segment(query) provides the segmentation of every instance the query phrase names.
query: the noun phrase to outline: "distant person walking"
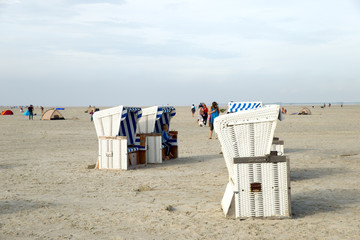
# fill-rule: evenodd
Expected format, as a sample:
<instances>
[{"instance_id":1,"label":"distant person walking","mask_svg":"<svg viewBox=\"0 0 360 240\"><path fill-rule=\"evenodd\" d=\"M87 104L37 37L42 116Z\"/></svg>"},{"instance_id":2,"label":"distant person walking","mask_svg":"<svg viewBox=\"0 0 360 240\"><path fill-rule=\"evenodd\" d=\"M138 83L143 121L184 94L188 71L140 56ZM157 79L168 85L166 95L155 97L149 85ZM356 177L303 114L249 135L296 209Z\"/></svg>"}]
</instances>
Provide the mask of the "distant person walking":
<instances>
[{"instance_id":1,"label":"distant person walking","mask_svg":"<svg viewBox=\"0 0 360 240\"><path fill-rule=\"evenodd\" d=\"M44 113L44 109L41 105L40 107L41 112L42 116Z\"/></svg>"},{"instance_id":2,"label":"distant person walking","mask_svg":"<svg viewBox=\"0 0 360 240\"><path fill-rule=\"evenodd\" d=\"M214 101L211 106L209 114L210 114L210 132L209 139L212 139L212 136L214 128L214 122L215 118L219 116L220 112L218 105L215 101Z\"/></svg>"},{"instance_id":3,"label":"distant person walking","mask_svg":"<svg viewBox=\"0 0 360 240\"><path fill-rule=\"evenodd\" d=\"M90 120L93 121L93 117L94 111L92 109L89 114L90 114Z\"/></svg>"},{"instance_id":4,"label":"distant person walking","mask_svg":"<svg viewBox=\"0 0 360 240\"><path fill-rule=\"evenodd\" d=\"M193 103L191 107L192 116L193 118L196 110L196 109L195 105Z\"/></svg>"},{"instance_id":5,"label":"distant person walking","mask_svg":"<svg viewBox=\"0 0 360 240\"><path fill-rule=\"evenodd\" d=\"M206 126L208 118L208 109L205 103L203 105L203 121L205 126Z\"/></svg>"},{"instance_id":6,"label":"distant person walking","mask_svg":"<svg viewBox=\"0 0 360 240\"><path fill-rule=\"evenodd\" d=\"M198 110L199 117L198 119L198 123L200 127L203 127L204 123L203 116L203 108L202 104L200 104Z\"/></svg>"},{"instance_id":7,"label":"distant person walking","mask_svg":"<svg viewBox=\"0 0 360 240\"><path fill-rule=\"evenodd\" d=\"M33 105L30 105L28 108L29 116L29 120L33 120L33 115L34 115L33 111L34 109Z\"/></svg>"}]
</instances>

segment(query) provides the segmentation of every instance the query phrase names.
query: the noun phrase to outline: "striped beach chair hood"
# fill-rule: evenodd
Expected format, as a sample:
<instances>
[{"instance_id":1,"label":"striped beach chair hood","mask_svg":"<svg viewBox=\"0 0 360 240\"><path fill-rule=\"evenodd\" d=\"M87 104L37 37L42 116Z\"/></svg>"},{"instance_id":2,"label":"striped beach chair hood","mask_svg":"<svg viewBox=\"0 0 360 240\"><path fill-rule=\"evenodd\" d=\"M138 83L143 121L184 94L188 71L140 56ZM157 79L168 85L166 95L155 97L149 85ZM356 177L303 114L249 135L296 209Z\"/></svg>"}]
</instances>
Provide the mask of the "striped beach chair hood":
<instances>
[{"instance_id":1,"label":"striped beach chair hood","mask_svg":"<svg viewBox=\"0 0 360 240\"><path fill-rule=\"evenodd\" d=\"M176 110L174 107L170 106L161 106L163 107L158 107L157 115L156 116L155 127L154 132L157 133L161 133L163 124L167 124L170 130L170 121L176 114Z\"/></svg>"},{"instance_id":2,"label":"striped beach chair hood","mask_svg":"<svg viewBox=\"0 0 360 240\"><path fill-rule=\"evenodd\" d=\"M262 102L229 102L228 104L228 108L227 113L232 113L247 110L261 108L262 106Z\"/></svg>"},{"instance_id":3,"label":"striped beach chair hood","mask_svg":"<svg viewBox=\"0 0 360 240\"><path fill-rule=\"evenodd\" d=\"M142 112L141 108L135 107L124 107L122 112L120 126L118 135L121 136L126 136L128 141L128 145L136 144L135 143L136 132L137 124L138 120L142 117Z\"/></svg>"},{"instance_id":4,"label":"striped beach chair hood","mask_svg":"<svg viewBox=\"0 0 360 240\"><path fill-rule=\"evenodd\" d=\"M137 107L132 107L119 106L99 111L94 113L94 122L96 130L98 137L103 136L126 136L128 141L128 145L131 145L135 143L135 135L138 121L142 116L142 109Z\"/></svg>"}]
</instances>

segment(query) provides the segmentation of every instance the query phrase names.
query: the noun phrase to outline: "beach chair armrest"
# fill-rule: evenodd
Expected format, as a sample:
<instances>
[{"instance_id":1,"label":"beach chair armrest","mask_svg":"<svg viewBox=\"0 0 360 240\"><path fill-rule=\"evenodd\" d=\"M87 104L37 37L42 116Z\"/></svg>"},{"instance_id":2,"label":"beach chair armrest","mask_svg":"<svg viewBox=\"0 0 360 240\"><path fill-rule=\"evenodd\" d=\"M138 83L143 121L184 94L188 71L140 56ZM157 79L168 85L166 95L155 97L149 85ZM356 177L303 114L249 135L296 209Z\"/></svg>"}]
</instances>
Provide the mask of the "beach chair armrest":
<instances>
[{"instance_id":1,"label":"beach chair armrest","mask_svg":"<svg viewBox=\"0 0 360 240\"><path fill-rule=\"evenodd\" d=\"M287 161L287 157L286 156L282 156L266 155L267 156L249 157L237 157L233 159L234 163L234 164L253 163L272 163L285 162Z\"/></svg>"}]
</instances>

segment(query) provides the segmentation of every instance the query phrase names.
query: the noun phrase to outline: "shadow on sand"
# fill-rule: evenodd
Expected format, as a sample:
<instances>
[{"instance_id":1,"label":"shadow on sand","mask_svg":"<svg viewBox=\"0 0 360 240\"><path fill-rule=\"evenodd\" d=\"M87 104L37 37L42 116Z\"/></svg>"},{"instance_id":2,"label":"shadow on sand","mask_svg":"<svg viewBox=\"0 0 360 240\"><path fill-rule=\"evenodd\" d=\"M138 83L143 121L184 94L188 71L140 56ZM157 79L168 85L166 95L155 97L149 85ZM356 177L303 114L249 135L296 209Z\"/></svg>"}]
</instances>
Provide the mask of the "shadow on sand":
<instances>
[{"instance_id":1,"label":"shadow on sand","mask_svg":"<svg viewBox=\"0 0 360 240\"><path fill-rule=\"evenodd\" d=\"M0 203L0 215L5 214L10 214L22 211L28 211L35 210L41 208L47 208L54 205L46 202L33 201L29 200L1 200Z\"/></svg>"},{"instance_id":2,"label":"shadow on sand","mask_svg":"<svg viewBox=\"0 0 360 240\"><path fill-rule=\"evenodd\" d=\"M292 208L293 218L302 218L320 213L336 211L338 210L347 208L347 205L352 204L360 204L360 189L323 189L319 190L292 195Z\"/></svg>"},{"instance_id":3,"label":"shadow on sand","mask_svg":"<svg viewBox=\"0 0 360 240\"><path fill-rule=\"evenodd\" d=\"M298 169L291 169L290 175L291 181L295 181L293 182L304 180L321 178L325 176L340 174L344 174L348 172L348 170L347 169L339 168L300 168Z\"/></svg>"},{"instance_id":4,"label":"shadow on sand","mask_svg":"<svg viewBox=\"0 0 360 240\"><path fill-rule=\"evenodd\" d=\"M24 166L27 164L14 164L10 163L12 164L0 164L0 169L12 169L18 167Z\"/></svg>"},{"instance_id":5,"label":"shadow on sand","mask_svg":"<svg viewBox=\"0 0 360 240\"><path fill-rule=\"evenodd\" d=\"M285 155L289 154L290 153L298 153L312 151L316 150L317 149L305 148L287 148L283 151L285 151Z\"/></svg>"},{"instance_id":6,"label":"shadow on sand","mask_svg":"<svg viewBox=\"0 0 360 240\"><path fill-rule=\"evenodd\" d=\"M163 163L159 164L147 164L146 168L156 168L169 166L180 165L193 164L191 163L203 162L216 159L221 159L223 162L223 157L221 154L217 154L215 155L201 155L197 156L181 157L180 158L163 161Z\"/></svg>"}]
</instances>

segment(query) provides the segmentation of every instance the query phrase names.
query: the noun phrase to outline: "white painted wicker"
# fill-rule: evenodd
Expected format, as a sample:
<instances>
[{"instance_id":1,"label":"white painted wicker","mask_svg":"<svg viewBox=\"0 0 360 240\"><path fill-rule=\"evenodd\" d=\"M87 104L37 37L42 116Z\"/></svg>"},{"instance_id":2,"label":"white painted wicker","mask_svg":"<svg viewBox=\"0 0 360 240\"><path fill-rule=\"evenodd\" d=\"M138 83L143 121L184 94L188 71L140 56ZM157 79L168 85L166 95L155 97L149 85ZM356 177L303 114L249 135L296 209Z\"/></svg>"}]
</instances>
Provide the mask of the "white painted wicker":
<instances>
[{"instance_id":1,"label":"white painted wicker","mask_svg":"<svg viewBox=\"0 0 360 240\"><path fill-rule=\"evenodd\" d=\"M272 163L261 163L235 164L235 184L234 188L235 210L235 217L239 218L258 217L290 217L291 213L290 205L290 198L289 165L289 161L284 162ZM258 189L252 189L252 184L257 184Z\"/></svg>"},{"instance_id":2,"label":"white painted wicker","mask_svg":"<svg viewBox=\"0 0 360 240\"><path fill-rule=\"evenodd\" d=\"M219 116L215 119L214 126L215 131L218 135L221 145L227 168L229 172L229 177L232 178L234 173L233 158L237 157L241 157L264 156L270 153L274 132L276 127L279 110L279 105L268 105L261 108Z\"/></svg>"},{"instance_id":3,"label":"white painted wicker","mask_svg":"<svg viewBox=\"0 0 360 240\"><path fill-rule=\"evenodd\" d=\"M289 166L288 161L284 162L268 163L240 163L234 164L234 158L257 157L264 157L270 154L273 138L279 112L279 105L268 105L261 108L234 113L220 116L215 119L214 127L221 144L223 154L229 175L229 183L226 189L222 202L223 210L226 216L234 216L238 218L257 217L290 217ZM258 186L252 190L252 186Z\"/></svg>"}]
</instances>

